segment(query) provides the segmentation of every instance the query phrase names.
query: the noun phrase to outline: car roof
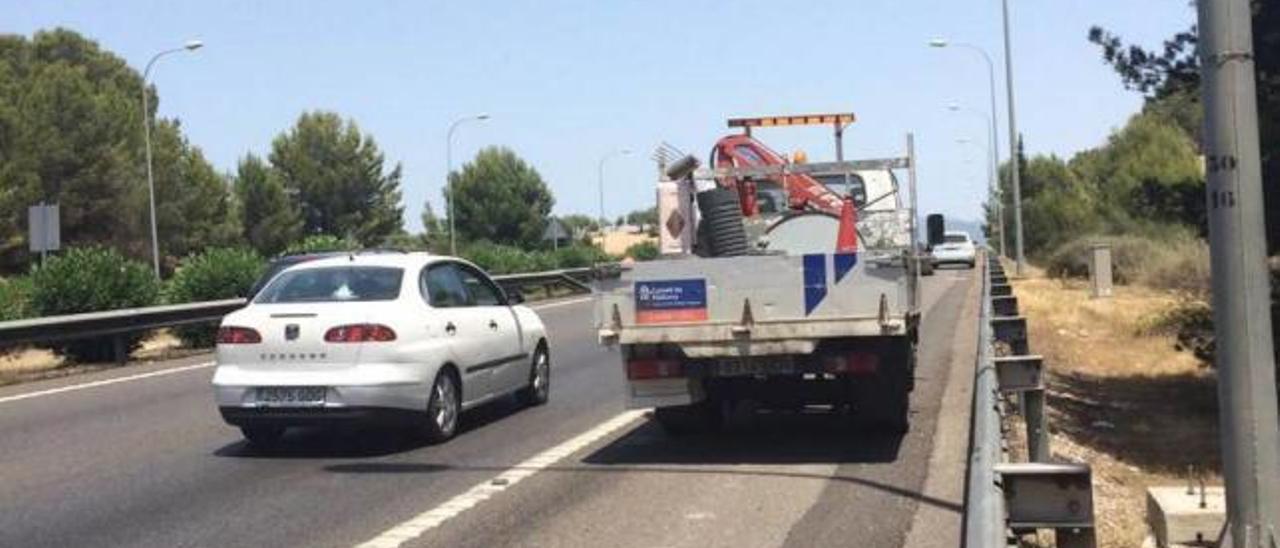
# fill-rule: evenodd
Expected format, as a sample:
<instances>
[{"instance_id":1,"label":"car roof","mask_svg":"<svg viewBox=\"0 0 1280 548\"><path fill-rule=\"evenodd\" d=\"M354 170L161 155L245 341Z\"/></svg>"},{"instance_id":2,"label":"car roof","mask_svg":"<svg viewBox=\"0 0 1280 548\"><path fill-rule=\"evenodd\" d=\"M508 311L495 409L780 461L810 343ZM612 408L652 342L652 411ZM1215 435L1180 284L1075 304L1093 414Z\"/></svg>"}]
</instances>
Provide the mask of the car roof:
<instances>
[{"instance_id":1,"label":"car roof","mask_svg":"<svg viewBox=\"0 0 1280 548\"><path fill-rule=\"evenodd\" d=\"M287 270L297 270L341 266L362 266L402 268L408 270L420 268L430 263L449 260L475 265L464 259L451 256L430 254L425 252L409 252L405 253L383 254L367 254L353 253L328 256L298 263L287 268Z\"/></svg>"},{"instance_id":2,"label":"car roof","mask_svg":"<svg viewBox=\"0 0 1280 548\"><path fill-rule=\"evenodd\" d=\"M969 233L965 231L946 231L945 230L944 235L962 235L968 237Z\"/></svg>"}]
</instances>

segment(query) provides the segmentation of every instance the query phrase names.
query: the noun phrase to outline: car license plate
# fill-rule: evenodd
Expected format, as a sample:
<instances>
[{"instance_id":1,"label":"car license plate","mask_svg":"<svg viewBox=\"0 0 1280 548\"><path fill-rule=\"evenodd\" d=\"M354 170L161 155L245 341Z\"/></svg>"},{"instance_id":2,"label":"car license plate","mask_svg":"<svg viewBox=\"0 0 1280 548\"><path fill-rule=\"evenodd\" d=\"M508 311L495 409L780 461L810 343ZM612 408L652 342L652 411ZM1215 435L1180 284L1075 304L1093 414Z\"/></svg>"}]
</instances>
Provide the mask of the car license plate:
<instances>
[{"instance_id":1,"label":"car license plate","mask_svg":"<svg viewBox=\"0 0 1280 548\"><path fill-rule=\"evenodd\" d=\"M746 376L769 375L782 375L795 373L795 365L789 360L771 360L752 359L748 360L721 360L716 365L717 376Z\"/></svg>"},{"instance_id":2,"label":"car license plate","mask_svg":"<svg viewBox=\"0 0 1280 548\"><path fill-rule=\"evenodd\" d=\"M325 403L326 387L259 387L257 391L257 401L258 405L285 407L321 406Z\"/></svg>"}]
</instances>

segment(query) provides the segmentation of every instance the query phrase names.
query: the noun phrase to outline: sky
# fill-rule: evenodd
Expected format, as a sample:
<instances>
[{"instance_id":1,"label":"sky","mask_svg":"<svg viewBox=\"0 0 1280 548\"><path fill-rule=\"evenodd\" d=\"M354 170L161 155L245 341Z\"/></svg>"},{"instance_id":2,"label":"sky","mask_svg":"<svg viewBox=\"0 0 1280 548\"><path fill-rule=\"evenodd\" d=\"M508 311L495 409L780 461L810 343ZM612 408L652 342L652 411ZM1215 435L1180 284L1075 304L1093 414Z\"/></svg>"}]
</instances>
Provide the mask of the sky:
<instances>
[{"instance_id":1,"label":"sky","mask_svg":"<svg viewBox=\"0 0 1280 548\"><path fill-rule=\"evenodd\" d=\"M985 194L989 96L986 64L972 49L927 47L934 36L983 48L996 61L1000 158L1009 156L999 0L671 1L247 1L122 0L109 2L0 0L0 32L28 35L58 25L84 33L140 71L152 54L197 38L206 44L201 50L161 58L150 77L160 94L159 115L179 119L187 135L220 171L231 173L244 154L268 155L272 138L292 125L302 111L330 110L354 120L383 150L390 165L402 163L406 229L418 231L424 199L441 213L448 126L460 117L487 112L491 119L460 125L453 142L454 169L487 145L509 146L541 173L556 197L555 214L597 213L600 158L625 148L633 153L609 157L605 165L605 210L609 218L653 205L656 166L649 156L662 141L704 159L730 117L852 111L859 119L845 134L845 156L849 159L903 156L907 132L915 134L921 211L977 220ZM1149 48L1192 23L1195 13L1185 0L1012 0L1011 5L1016 120L1029 154L1070 155L1099 145L1141 107L1141 97L1125 89L1086 37L1089 26L1098 24ZM835 157L830 129L815 126L758 131L755 135L779 151L804 150L812 162Z\"/></svg>"}]
</instances>

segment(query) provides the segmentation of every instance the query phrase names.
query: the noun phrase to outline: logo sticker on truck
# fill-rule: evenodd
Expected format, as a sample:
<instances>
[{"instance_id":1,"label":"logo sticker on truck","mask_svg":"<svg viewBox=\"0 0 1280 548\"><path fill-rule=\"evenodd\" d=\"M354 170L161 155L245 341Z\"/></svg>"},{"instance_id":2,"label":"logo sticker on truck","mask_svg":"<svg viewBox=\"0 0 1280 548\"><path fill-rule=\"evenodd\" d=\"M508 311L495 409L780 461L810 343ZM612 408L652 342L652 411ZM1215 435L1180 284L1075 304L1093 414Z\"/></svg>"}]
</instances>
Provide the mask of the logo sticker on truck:
<instances>
[{"instance_id":1,"label":"logo sticker on truck","mask_svg":"<svg viewBox=\"0 0 1280 548\"><path fill-rule=\"evenodd\" d=\"M640 281L634 285L636 324L654 324L704 321L708 319L706 283L704 279L683 279L675 280Z\"/></svg>"}]
</instances>

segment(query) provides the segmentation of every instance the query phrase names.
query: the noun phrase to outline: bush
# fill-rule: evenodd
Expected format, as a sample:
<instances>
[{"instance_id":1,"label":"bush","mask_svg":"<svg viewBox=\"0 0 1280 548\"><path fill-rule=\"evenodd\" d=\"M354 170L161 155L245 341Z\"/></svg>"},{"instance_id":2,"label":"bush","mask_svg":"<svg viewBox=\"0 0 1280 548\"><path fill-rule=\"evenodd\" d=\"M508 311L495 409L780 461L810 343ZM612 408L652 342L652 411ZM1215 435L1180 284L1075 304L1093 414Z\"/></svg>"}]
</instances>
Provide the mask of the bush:
<instances>
[{"instance_id":1,"label":"bush","mask_svg":"<svg viewBox=\"0 0 1280 548\"><path fill-rule=\"evenodd\" d=\"M296 254L317 253L354 250L362 247L357 243L348 239L339 238L328 234L314 234L288 246L284 254L289 255Z\"/></svg>"},{"instance_id":2,"label":"bush","mask_svg":"<svg viewBox=\"0 0 1280 548\"><path fill-rule=\"evenodd\" d=\"M31 316L30 296L32 288L30 277L19 277L0 281L0 321L8 321L26 318Z\"/></svg>"},{"instance_id":3,"label":"bush","mask_svg":"<svg viewBox=\"0 0 1280 548\"><path fill-rule=\"evenodd\" d=\"M637 261L647 261L657 259L660 253L657 243L653 241L647 241L630 245L623 254L632 258Z\"/></svg>"},{"instance_id":4,"label":"bush","mask_svg":"<svg viewBox=\"0 0 1280 548\"><path fill-rule=\"evenodd\" d=\"M44 264L33 269L31 275L31 308L39 316L49 316L149 306L156 304L159 294L159 284L149 266L126 258L114 250L96 247L72 248L48 259ZM112 337L73 341L51 347L56 351L77 361L87 362L111 360L115 355ZM141 339L141 334L126 336L127 352L136 349Z\"/></svg>"},{"instance_id":5,"label":"bush","mask_svg":"<svg viewBox=\"0 0 1280 548\"><path fill-rule=\"evenodd\" d=\"M1209 255L1207 243L1182 229L1170 229L1161 237L1135 236L1085 236L1065 243L1049 255L1046 267L1048 275L1056 277L1087 277L1090 246L1099 243L1110 244L1112 251L1113 280L1118 284L1140 284L1159 289L1173 290L1206 297L1210 287Z\"/></svg>"},{"instance_id":6,"label":"bush","mask_svg":"<svg viewBox=\"0 0 1280 548\"><path fill-rule=\"evenodd\" d=\"M497 275L504 274L535 272L560 269L587 267L597 263L612 260L609 256L595 246L583 246L579 245L564 247L554 251L528 251L516 247L494 244L487 242L470 243L460 251L460 255L478 265L491 274Z\"/></svg>"},{"instance_id":7,"label":"bush","mask_svg":"<svg viewBox=\"0 0 1280 548\"><path fill-rule=\"evenodd\" d=\"M218 248L185 259L165 287L164 297L167 302L175 304L245 297L256 280L265 269L265 261L254 252L248 249ZM214 344L215 326L207 325L176 327L175 332L186 346L198 348L209 347Z\"/></svg>"}]
</instances>

